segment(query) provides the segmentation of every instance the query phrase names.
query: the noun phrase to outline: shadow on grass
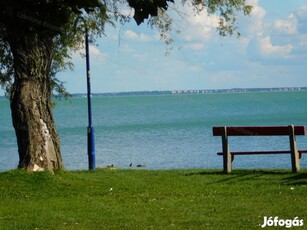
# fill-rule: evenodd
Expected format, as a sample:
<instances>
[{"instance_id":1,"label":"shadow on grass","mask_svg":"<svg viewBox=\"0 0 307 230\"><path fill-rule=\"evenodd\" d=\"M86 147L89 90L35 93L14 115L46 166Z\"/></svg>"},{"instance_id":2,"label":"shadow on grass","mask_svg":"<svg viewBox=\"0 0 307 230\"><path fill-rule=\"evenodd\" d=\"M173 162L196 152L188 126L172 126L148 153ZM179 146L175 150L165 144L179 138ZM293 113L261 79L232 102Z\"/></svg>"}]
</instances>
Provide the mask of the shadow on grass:
<instances>
[{"instance_id":1,"label":"shadow on grass","mask_svg":"<svg viewBox=\"0 0 307 230\"><path fill-rule=\"evenodd\" d=\"M289 171L285 170L275 170L263 169L265 170L259 169L255 169L257 170L234 170L230 173L224 173L223 171L217 170L209 170L194 172L189 173L185 173L185 176L205 175L216 175L227 176L232 177L230 176L247 175L292 175L290 174L294 175Z\"/></svg>"},{"instance_id":2,"label":"shadow on grass","mask_svg":"<svg viewBox=\"0 0 307 230\"><path fill-rule=\"evenodd\" d=\"M306 172L304 173L299 173L291 176L284 179L284 181L283 185L294 185L292 186L299 185L307 185L307 174Z\"/></svg>"},{"instance_id":3,"label":"shadow on grass","mask_svg":"<svg viewBox=\"0 0 307 230\"><path fill-rule=\"evenodd\" d=\"M205 175L216 176L217 180L208 184L227 183L235 183L260 179L263 179L267 175L274 179L274 175L278 176L278 179L283 181L281 185L307 185L307 172L299 173L293 173L288 170L281 170L257 169L255 170L233 170L233 172L228 174L221 171L203 171L187 173L183 174L186 176L207 176Z\"/></svg>"}]
</instances>

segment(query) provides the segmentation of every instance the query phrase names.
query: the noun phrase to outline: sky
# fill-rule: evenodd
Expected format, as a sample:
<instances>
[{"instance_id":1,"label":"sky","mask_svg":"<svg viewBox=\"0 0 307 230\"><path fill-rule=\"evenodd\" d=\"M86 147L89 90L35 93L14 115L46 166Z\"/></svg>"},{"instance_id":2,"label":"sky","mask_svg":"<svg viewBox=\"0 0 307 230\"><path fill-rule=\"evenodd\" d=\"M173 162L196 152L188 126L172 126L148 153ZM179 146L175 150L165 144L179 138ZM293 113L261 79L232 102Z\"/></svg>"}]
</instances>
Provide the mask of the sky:
<instances>
[{"instance_id":1,"label":"sky","mask_svg":"<svg viewBox=\"0 0 307 230\"><path fill-rule=\"evenodd\" d=\"M182 32L172 34L174 41L172 45L172 51L166 56L167 47L159 38L158 32L149 28L146 23L139 26L133 21L122 26L113 27L107 24L105 32L106 36L97 39L97 46L91 45L90 49L91 69L91 84L93 93L163 90L170 90L248 88L288 87L307 87L307 0L248 0L248 3L254 6L252 14L248 16L239 15L238 20L241 37L220 37L216 29L217 19L215 15L209 16L204 12L196 17L190 8L179 8L186 13L183 18L176 16L173 25L174 30L178 29ZM58 74L59 79L66 82L65 86L70 93L86 93L86 80L85 61L78 53L74 53L72 60L75 66L74 71L68 71ZM0 90L1 96L4 90Z\"/></svg>"}]
</instances>

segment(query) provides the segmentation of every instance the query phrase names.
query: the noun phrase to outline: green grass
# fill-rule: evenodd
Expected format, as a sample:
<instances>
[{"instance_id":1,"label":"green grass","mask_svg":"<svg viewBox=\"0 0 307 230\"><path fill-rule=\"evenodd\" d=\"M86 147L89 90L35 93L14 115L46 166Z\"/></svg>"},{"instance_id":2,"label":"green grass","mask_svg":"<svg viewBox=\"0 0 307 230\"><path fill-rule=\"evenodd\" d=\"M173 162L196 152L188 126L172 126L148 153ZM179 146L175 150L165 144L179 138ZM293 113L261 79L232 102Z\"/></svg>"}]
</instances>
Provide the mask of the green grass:
<instances>
[{"instance_id":1,"label":"green grass","mask_svg":"<svg viewBox=\"0 0 307 230\"><path fill-rule=\"evenodd\" d=\"M28 173L21 170L17 170L0 173L0 229L32 229L154 229L261 229L259 225L263 223L263 216L277 216L283 219L293 219L297 216L305 221L307 227L307 174L306 170L296 175L286 171L235 171L229 176L216 171L206 170L182 170L160 171L138 170L100 169L93 172L83 171L59 172L52 176L49 172L37 173Z\"/></svg>"}]
</instances>

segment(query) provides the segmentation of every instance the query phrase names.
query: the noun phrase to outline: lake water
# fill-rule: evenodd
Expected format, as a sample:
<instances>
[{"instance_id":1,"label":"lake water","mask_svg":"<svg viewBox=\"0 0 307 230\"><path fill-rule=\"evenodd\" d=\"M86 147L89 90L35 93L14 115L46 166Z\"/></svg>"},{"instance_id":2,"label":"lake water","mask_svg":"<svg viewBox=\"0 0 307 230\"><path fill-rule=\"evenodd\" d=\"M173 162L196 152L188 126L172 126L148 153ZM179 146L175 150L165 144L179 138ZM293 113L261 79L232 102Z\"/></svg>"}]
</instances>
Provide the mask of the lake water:
<instances>
[{"instance_id":1,"label":"lake water","mask_svg":"<svg viewBox=\"0 0 307 230\"><path fill-rule=\"evenodd\" d=\"M97 167L105 167L112 164L116 167L128 168L131 162L134 168L136 164L145 164L147 169L215 168L222 168L222 157L215 154L221 150L221 138L212 136L212 126L219 126L289 125L290 124L307 126L307 91L300 91L296 92L275 92L219 94L183 95L140 96L105 96L92 98L93 114L93 124L95 129L96 163ZM88 169L87 154L87 98L78 97L65 101L57 101L57 105L54 111L56 123L61 140L61 149L66 169L71 170ZM18 161L17 145L10 115L9 102L5 99L0 99L0 171L16 168ZM289 149L289 142L288 137L230 137L230 149L234 151L273 150ZM291 168L290 155L273 155L259 156L239 156L235 158L233 168ZM297 142L299 149L307 149L307 137L297 137ZM301 168L307 168L307 154L301 160Z\"/></svg>"}]
</instances>

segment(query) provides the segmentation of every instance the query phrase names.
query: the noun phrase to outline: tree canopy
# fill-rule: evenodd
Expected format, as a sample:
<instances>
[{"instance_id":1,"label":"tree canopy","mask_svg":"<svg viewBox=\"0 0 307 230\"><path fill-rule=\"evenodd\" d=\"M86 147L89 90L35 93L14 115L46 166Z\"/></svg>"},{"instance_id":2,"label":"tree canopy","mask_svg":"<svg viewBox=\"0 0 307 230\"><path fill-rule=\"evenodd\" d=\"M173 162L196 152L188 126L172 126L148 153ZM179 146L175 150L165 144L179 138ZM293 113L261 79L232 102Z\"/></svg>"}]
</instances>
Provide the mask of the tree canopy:
<instances>
[{"instance_id":1,"label":"tree canopy","mask_svg":"<svg viewBox=\"0 0 307 230\"><path fill-rule=\"evenodd\" d=\"M85 30L89 33L91 41L104 34L104 27L107 22L114 25L118 22L123 23L129 22L132 18L123 13L129 7L134 10L133 20L139 25L146 20L149 26L158 30L161 34L160 38L169 44L172 39L168 34L172 29L172 17L168 14L170 6L175 3L171 0L41 0L1 0L0 5L0 83L6 90L9 97L12 114L12 119L17 139L19 162L18 168L26 168L30 171L54 170L64 168L60 148L60 141L57 133L52 111L52 94L55 90L61 95L68 95L62 82L55 77L57 73L73 66L71 61L72 52L80 48L80 44L84 43ZM192 6L197 14L205 9L209 14L218 13L220 17L218 30L222 36L231 35L237 29L236 18L237 11L241 11L245 14L250 14L251 6L246 5L245 0L182 0L178 3Z\"/></svg>"},{"instance_id":2,"label":"tree canopy","mask_svg":"<svg viewBox=\"0 0 307 230\"><path fill-rule=\"evenodd\" d=\"M134 10L133 18L138 25L147 20L148 25L158 30L161 35L161 39L167 43L171 41L170 37L165 35L171 30L172 19L167 14L169 7L175 4L179 4L192 6L197 14L205 9L209 14L219 14L220 18L218 30L221 36L232 35L237 28L237 14L240 10L246 15L250 14L252 7L246 4L245 0L183 0L174 2L173 0L92 0L85 1L83 0L1 0L0 6L0 85L5 88L8 95L12 87L14 72L13 59L12 52L7 39L11 32L15 36L24 37L47 36L53 39L52 55L51 82L52 89L61 95L68 95L62 82L55 77L57 73L73 66L70 60L71 55L74 50L78 49L84 40L84 23L90 29L91 40L104 34L104 27L106 23L110 23L114 25L118 22L123 23L129 22L132 18L123 13L121 9L129 7Z\"/></svg>"}]
</instances>

